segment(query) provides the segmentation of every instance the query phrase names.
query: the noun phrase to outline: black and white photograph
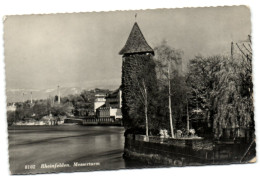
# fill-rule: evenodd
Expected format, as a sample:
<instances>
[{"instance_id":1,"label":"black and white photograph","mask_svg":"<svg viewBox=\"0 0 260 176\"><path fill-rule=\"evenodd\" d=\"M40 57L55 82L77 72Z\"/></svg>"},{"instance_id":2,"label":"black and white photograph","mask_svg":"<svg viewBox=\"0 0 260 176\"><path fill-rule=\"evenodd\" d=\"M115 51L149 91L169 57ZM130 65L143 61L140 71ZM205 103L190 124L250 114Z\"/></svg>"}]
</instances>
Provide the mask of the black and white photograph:
<instances>
[{"instance_id":1,"label":"black and white photograph","mask_svg":"<svg viewBox=\"0 0 260 176\"><path fill-rule=\"evenodd\" d=\"M127 169L156 168L175 167L199 167L207 165L251 164L256 162L256 143L254 111L252 62L253 58L251 12L247 5L231 6L136 10L93 12L17 15L6 15L3 20L3 31L5 71L6 117L10 174L19 175L100 171Z\"/></svg>"}]
</instances>

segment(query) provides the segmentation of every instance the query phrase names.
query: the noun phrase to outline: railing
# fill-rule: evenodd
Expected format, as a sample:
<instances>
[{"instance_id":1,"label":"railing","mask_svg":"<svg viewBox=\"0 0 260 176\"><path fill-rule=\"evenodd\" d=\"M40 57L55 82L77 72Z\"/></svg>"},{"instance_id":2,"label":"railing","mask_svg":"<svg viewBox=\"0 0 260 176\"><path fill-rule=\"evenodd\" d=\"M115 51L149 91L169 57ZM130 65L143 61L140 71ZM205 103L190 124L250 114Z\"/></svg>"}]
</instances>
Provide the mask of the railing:
<instances>
[{"instance_id":1,"label":"railing","mask_svg":"<svg viewBox=\"0 0 260 176\"><path fill-rule=\"evenodd\" d=\"M141 155L149 156L151 154L155 155L159 155L163 158L175 159L178 158L183 158L187 165L197 162L194 158L200 159L199 163L201 164L205 163L210 164L221 164L234 163L247 162L252 159L255 155L255 141L252 141L249 146L247 142L233 143L226 143L216 142L212 140L202 139L183 139L161 138L158 136L151 136L128 134L126 137L125 150L135 152Z\"/></svg>"},{"instance_id":2,"label":"railing","mask_svg":"<svg viewBox=\"0 0 260 176\"><path fill-rule=\"evenodd\" d=\"M108 117L102 117L98 118L88 118L83 120L83 125L114 125L121 126L122 124L122 120L120 119L115 120L114 118Z\"/></svg>"}]
</instances>

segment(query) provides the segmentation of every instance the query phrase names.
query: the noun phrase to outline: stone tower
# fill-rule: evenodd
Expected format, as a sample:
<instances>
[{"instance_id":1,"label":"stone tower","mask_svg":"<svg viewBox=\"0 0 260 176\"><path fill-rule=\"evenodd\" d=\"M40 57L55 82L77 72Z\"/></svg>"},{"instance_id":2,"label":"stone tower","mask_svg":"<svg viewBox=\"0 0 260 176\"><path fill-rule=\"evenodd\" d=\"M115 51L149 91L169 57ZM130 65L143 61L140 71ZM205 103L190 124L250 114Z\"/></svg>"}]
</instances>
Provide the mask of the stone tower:
<instances>
[{"instance_id":1,"label":"stone tower","mask_svg":"<svg viewBox=\"0 0 260 176\"><path fill-rule=\"evenodd\" d=\"M151 95L152 91L156 86L152 84L156 83L155 65L153 59L154 54L154 50L149 46L144 37L137 23L135 22L133 27L127 40L125 45L119 53L122 57L123 60L122 65L122 82L121 86L122 92L122 108L123 122L126 129L135 128L142 128L144 116L142 101L140 98L142 95L142 90L140 90L141 82L145 82L146 86L148 90L148 95ZM150 98L151 96L147 97Z\"/></svg>"}]
</instances>

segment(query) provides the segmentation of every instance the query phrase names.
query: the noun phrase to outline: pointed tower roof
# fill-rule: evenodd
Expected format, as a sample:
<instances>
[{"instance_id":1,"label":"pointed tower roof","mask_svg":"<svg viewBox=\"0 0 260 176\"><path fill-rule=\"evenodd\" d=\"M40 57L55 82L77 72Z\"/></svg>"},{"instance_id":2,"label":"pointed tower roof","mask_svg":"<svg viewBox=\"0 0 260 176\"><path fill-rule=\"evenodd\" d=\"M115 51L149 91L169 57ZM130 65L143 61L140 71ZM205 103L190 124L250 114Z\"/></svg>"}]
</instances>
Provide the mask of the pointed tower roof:
<instances>
[{"instance_id":1,"label":"pointed tower roof","mask_svg":"<svg viewBox=\"0 0 260 176\"><path fill-rule=\"evenodd\" d=\"M137 23L135 22L131 32L127 40L125 45L121 50L119 53L121 55L125 54L142 53L150 53L154 54L154 53L153 49L149 46L144 37Z\"/></svg>"}]
</instances>

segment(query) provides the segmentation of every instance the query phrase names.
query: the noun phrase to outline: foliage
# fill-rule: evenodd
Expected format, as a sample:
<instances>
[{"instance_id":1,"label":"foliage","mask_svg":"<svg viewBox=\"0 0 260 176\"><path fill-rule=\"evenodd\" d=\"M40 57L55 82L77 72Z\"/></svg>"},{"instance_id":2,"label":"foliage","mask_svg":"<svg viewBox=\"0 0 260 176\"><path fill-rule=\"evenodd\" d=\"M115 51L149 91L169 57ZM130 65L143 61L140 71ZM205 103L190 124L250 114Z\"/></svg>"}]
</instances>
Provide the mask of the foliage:
<instances>
[{"instance_id":1,"label":"foliage","mask_svg":"<svg viewBox=\"0 0 260 176\"><path fill-rule=\"evenodd\" d=\"M179 75L182 65L182 59L183 51L181 50L170 47L164 39L156 48L155 46L155 55L154 59L156 64L156 72L158 80L159 85L167 85L167 79L169 79L177 72ZM170 65L170 70L168 70L169 68ZM167 72L170 71L170 73Z\"/></svg>"},{"instance_id":2,"label":"foliage","mask_svg":"<svg viewBox=\"0 0 260 176\"><path fill-rule=\"evenodd\" d=\"M214 74L216 72L219 70L219 66L218 66L221 61L219 56L215 56L207 58L203 58L202 56L196 56L195 58L191 60L188 67L189 71L187 74L187 83L189 90L190 94L189 99L190 114L195 118L200 119L202 118L207 120L209 126L213 127L212 126L212 122L210 118L213 114L214 112L212 108L212 103L210 98L210 94L212 90L215 85L216 78ZM202 113L199 114L195 111L202 110Z\"/></svg>"},{"instance_id":3,"label":"foliage","mask_svg":"<svg viewBox=\"0 0 260 176\"><path fill-rule=\"evenodd\" d=\"M133 128L137 129L145 128L145 111L142 94L143 82L147 90L147 102L149 127L151 130L157 124L155 118L156 106L154 105L157 86L156 82L155 65L152 58L151 54L135 54L137 55L126 56L123 63L122 76L122 106L123 122L126 129Z\"/></svg>"},{"instance_id":4,"label":"foliage","mask_svg":"<svg viewBox=\"0 0 260 176\"><path fill-rule=\"evenodd\" d=\"M25 102L25 103L18 104L16 109L15 113L17 120L24 120L26 118L30 118L32 116L33 112L31 111L30 104Z\"/></svg>"},{"instance_id":5,"label":"foliage","mask_svg":"<svg viewBox=\"0 0 260 176\"><path fill-rule=\"evenodd\" d=\"M55 116L61 116L66 115L71 112L72 107L71 107L69 103L61 104L57 104L57 103L52 106L48 100L44 100L40 101L35 101L34 104L31 104L27 102L22 103L18 103L16 106L16 110L15 111L7 112L8 123L11 124L14 122L20 121L24 121L27 119L29 119L40 120L41 118L50 114L52 114Z\"/></svg>"},{"instance_id":6,"label":"foliage","mask_svg":"<svg viewBox=\"0 0 260 176\"><path fill-rule=\"evenodd\" d=\"M94 105L92 104L94 104L95 94L94 92L90 92L90 91L83 90L78 96L78 94L74 95L70 95L64 98L62 98L62 102L65 103L69 102L72 103L73 107L76 109L82 109L80 108L89 109L94 109Z\"/></svg>"},{"instance_id":7,"label":"foliage","mask_svg":"<svg viewBox=\"0 0 260 176\"><path fill-rule=\"evenodd\" d=\"M252 59L251 51L246 48L243 52L240 47L241 54L231 58L218 55L209 57L197 56L189 62L187 75L182 75L178 68L180 67L182 52L168 46L164 40L160 45L155 48L155 58L158 89L158 94L160 97L157 102L157 116L159 120L159 129L170 129L169 118L169 108L168 97L170 94L171 100L171 106L174 123L174 130L188 131L187 123L189 120L191 124L190 128L195 128L197 132L208 136L213 135L217 138L221 137L223 129L252 128L254 126L253 113L253 104L252 95L253 91L252 76L252 67L251 63ZM248 51L245 55L245 50ZM171 69L169 74L169 67ZM168 89L170 86L170 92Z\"/></svg>"},{"instance_id":8,"label":"foliage","mask_svg":"<svg viewBox=\"0 0 260 176\"><path fill-rule=\"evenodd\" d=\"M35 117L34 116L35 120L39 120L43 117L49 114L50 108L49 104L43 103L37 102L39 103L35 103L33 107L32 105L31 111L33 115L34 113Z\"/></svg>"},{"instance_id":9,"label":"foliage","mask_svg":"<svg viewBox=\"0 0 260 176\"><path fill-rule=\"evenodd\" d=\"M160 119L160 127L161 129L165 128L170 129L180 128L183 124L183 119L184 110L186 99L186 88L185 82L183 78L181 70L182 70L182 58L183 52L174 48L170 47L165 41L161 41L163 42L155 48L155 54L156 72L158 81L159 91L160 97L158 107L158 115ZM173 123L171 126L171 119L173 119ZM168 120L170 117L170 121Z\"/></svg>"},{"instance_id":10,"label":"foliage","mask_svg":"<svg viewBox=\"0 0 260 176\"><path fill-rule=\"evenodd\" d=\"M252 89L248 86L244 85L252 85L252 79L250 79L251 76L246 75L245 69L246 69L244 60L240 57L235 58L231 59L227 57L223 56L217 56L205 58L201 57L197 57L190 62L189 69L189 75L188 81L191 88L197 92L198 96L198 100L199 107L203 112L203 117L207 119L210 125L212 125L212 129L216 138L221 137L223 129L247 128L252 125L253 121L253 111L252 92L247 91ZM244 79L246 77L249 79Z\"/></svg>"},{"instance_id":11,"label":"foliage","mask_svg":"<svg viewBox=\"0 0 260 176\"><path fill-rule=\"evenodd\" d=\"M53 116L55 117L60 116L64 116L70 113L71 113L72 109L72 108L69 103L64 103L66 104L55 104L51 107L50 111Z\"/></svg>"},{"instance_id":12,"label":"foliage","mask_svg":"<svg viewBox=\"0 0 260 176\"><path fill-rule=\"evenodd\" d=\"M213 115L214 121L214 128L216 136L222 136L222 128L233 128L231 129L240 128L246 128L250 127L253 122L253 106L252 97L249 91L246 91L250 88L243 85L245 80L241 79L245 76L244 68L239 59L241 58L236 58L236 60L223 60L219 66L220 68L219 72L215 72L216 81L216 85L211 93L211 97L213 101L213 107L216 113ZM249 79L246 81L249 82L253 80Z\"/></svg>"},{"instance_id":13,"label":"foliage","mask_svg":"<svg viewBox=\"0 0 260 176\"><path fill-rule=\"evenodd\" d=\"M7 112L7 119L9 124L13 124L14 122L21 121L25 121L26 119L30 119L39 120L43 117L52 114L56 119L60 116L70 116L72 115L72 111L76 112L80 109L84 109L87 111L93 111L94 107L95 94L98 93L108 93L109 91L110 90L102 89L94 89L96 90L91 90L89 91L83 90L80 94L70 95L61 98L61 102L59 105L58 102L54 100L58 98L54 96L54 99L50 98L38 100L34 100L34 101L31 105L31 101L19 102L21 103L16 103L16 110L12 112Z\"/></svg>"},{"instance_id":14,"label":"foliage","mask_svg":"<svg viewBox=\"0 0 260 176\"><path fill-rule=\"evenodd\" d=\"M16 123L16 112L14 111L8 111L7 114L7 121L9 126L12 125L15 121Z\"/></svg>"}]
</instances>

